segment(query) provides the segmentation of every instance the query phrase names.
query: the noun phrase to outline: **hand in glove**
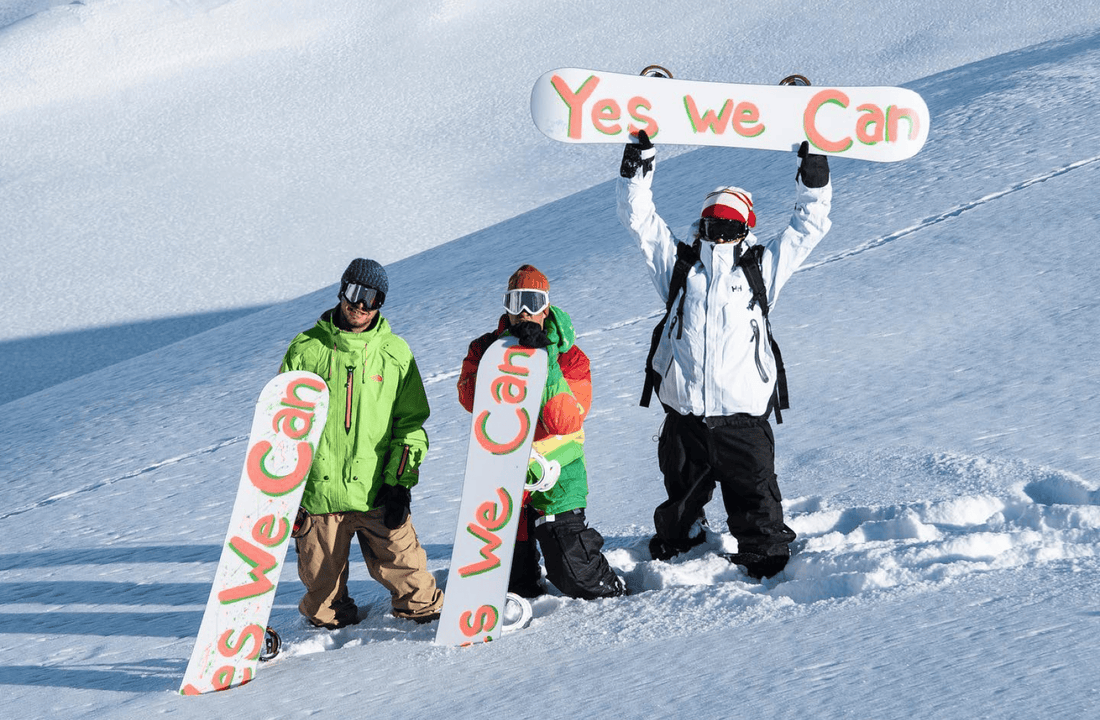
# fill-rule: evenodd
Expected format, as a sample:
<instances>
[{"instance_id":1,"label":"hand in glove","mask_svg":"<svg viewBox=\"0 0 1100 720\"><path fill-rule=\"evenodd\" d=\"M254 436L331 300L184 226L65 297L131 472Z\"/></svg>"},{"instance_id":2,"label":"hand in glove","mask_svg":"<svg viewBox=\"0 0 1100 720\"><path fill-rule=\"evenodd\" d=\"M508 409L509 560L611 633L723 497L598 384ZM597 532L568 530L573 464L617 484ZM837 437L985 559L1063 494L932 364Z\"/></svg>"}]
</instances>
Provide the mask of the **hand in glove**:
<instances>
[{"instance_id":1,"label":"hand in glove","mask_svg":"<svg viewBox=\"0 0 1100 720\"><path fill-rule=\"evenodd\" d=\"M402 526L408 519L411 509L411 491L406 486L383 484L376 497L376 505L383 507L383 522L388 529L393 530Z\"/></svg>"},{"instance_id":2,"label":"hand in glove","mask_svg":"<svg viewBox=\"0 0 1100 720\"><path fill-rule=\"evenodd\" d=\"M621 176L628 179L635 177L640 169L643 177L653 170L656 151L645 130L639 130L636 143L632 142L625 146L620 171Z\"/></svg>"},{"instance_id":3,"label":"hand in glove","mask_svg":"<svg viewBox=\"0 0 1100 720\"><path fill-rule=\"evenodd\" d=\"M531 348L545 348L549 346L550 342L545 330L536 323L529 321L522 321L512 325L510 329L512 335L517 338L521 346Z\"/></svg>"},{"instance_id":4,"label":"hand in glove","mask_svg":"<svg viewBox=\"0 0 1100 720\"><path fill-rule=\"evenodd\" d=\"M827 156L809 153L809 145L808 141L802 141L798 151L798 157L802 159L797 175L801 180L804 186L808 188L821 188L829 183L829 169Z\"/></svg>"}]
</instances>

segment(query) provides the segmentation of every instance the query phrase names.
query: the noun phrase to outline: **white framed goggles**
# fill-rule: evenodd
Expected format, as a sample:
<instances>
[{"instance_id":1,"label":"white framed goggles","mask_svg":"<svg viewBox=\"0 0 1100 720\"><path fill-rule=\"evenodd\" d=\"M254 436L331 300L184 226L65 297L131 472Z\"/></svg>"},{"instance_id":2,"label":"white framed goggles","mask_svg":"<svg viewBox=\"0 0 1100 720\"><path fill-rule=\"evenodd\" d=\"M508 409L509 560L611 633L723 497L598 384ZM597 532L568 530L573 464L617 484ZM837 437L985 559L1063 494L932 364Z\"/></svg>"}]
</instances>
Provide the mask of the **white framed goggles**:
<instances>
[{"instance_id":1,"label":"white framed goggles","mask_svg":"<svg viewBox=\"0 0 1100 720\"><path fill-rule=\"evenodd\" d=\"M504 296L504 308L510 315L519 315L525 310L532 315L537 315L546 309L549 305L549 297L547 291L527 289L508 290Z\"/></svg>"}]
</instances>

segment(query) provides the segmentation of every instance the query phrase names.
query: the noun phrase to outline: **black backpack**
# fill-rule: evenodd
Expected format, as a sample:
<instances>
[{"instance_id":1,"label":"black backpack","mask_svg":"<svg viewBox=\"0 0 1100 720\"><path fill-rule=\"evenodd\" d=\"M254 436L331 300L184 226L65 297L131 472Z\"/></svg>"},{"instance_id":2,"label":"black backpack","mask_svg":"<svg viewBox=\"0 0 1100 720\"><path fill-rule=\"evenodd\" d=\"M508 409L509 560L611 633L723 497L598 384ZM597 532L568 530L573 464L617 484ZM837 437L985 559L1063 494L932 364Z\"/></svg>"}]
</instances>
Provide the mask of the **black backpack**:
<instances>
[{"instance_id":1,"label":"black backpack","mask_svg":"<svg viewBox=\"0 0 1100 720\"><path fill-rule=\"evenodd\" d=\"M653 330L650 349L646 360L645 379L640 405L648 408L652 393L659 388L661 377L653 368L653 360L663 333L671 316L679 338L682 337L683 308L686 297L686 277L691 268L698 262L701 240L697 240L691 246L680 241L677 246L677 257L671 278L665 315ZM751 288L752 298L749 305L750 310L755 303L760 305L765 321L765 325L776 362L777 376L775 388L769 409L774 409L777 424L782 423L781 410L789 409L786 374L779 347L773 336L768 317L769 310L762 272L763 245L752 245L747 251L738 253L737 265L741 268ZM678 295L679 301L675 315L671 311Z\"/></svg>"}]
</instances>

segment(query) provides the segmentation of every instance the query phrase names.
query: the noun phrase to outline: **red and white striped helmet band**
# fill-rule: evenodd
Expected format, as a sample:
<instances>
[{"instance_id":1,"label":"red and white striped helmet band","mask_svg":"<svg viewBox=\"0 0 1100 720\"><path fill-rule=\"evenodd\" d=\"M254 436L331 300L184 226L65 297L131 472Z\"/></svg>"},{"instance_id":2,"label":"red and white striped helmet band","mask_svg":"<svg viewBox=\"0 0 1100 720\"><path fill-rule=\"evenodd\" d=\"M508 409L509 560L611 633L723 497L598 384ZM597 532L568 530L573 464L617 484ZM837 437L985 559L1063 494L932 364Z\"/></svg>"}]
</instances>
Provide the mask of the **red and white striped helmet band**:
<instances>
[{"instance_id":1,"label":"red and white striped helmet band","mask_svg":"<svg viewBox=\"0 0 1100 720\"><path fill-rule=\"evenodd\" d=\"M700 217L707 218L712 217L740 221L750 228L755 226L756 220L751 193L740 188L734 187L719 187L707 195Z\"/></svg>"}]
</instances>

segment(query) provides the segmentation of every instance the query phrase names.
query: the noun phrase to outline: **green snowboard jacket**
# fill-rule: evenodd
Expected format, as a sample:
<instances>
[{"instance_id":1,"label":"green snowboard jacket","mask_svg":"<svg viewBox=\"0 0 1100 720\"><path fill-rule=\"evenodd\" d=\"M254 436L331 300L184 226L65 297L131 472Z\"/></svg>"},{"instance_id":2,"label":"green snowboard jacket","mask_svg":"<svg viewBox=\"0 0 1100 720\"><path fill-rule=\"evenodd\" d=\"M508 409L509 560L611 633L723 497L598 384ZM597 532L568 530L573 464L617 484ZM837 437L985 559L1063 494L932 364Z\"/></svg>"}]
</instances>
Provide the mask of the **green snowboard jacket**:
<instances>
[{"instance_id":1,"label":"green snowboard jacket","mask_svg":"<svg viewBox=\"0 0 1100 720\"><path fill-rule=\"evenodd\" d=\"M373 328L360 334L338 330L332 319L338 309L326 311L312 329L298 335L289 345L280 371L307 370L325 378L330 394L328 417L305 488L301 506L311 514L372 510L381 483L411 487L418 482L418 470L428 448L428 438L423 426L430 413L422 379L409 345L392 332L386 319L380 316Z\"/></svg>"}]
</instances>

